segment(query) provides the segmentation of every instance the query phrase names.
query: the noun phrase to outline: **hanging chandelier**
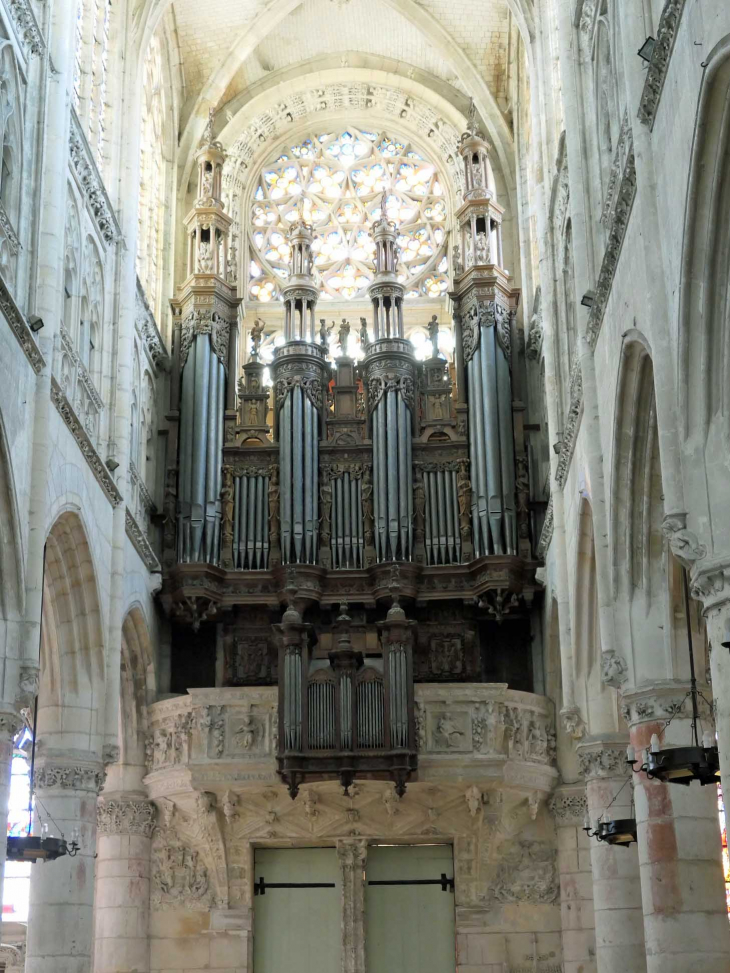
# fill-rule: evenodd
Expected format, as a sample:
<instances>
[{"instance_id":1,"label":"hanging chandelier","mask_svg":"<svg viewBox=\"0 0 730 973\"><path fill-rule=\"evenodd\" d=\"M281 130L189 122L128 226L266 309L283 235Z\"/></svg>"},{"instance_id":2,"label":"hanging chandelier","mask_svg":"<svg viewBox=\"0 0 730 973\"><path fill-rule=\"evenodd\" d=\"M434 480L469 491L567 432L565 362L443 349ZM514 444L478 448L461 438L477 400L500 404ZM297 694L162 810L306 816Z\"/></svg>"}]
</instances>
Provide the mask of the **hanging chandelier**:
<instances>
[{"instance_id":1,"label":"hanging chandelier","mask_svg":"<svg viewBox=\"0 0 730 973\"><path fill-rule=\"evenodd\" d=\"M700 730L699 701L700 697L709 707L708 699L697 689L689 605L689 588L686 569L682 570L690 670L690 688L677 710L664 725L666 730L674 717L682 709L686 699L690 697L692 710L690 746L664 747L656 733L652 735L649 748L638 761L634 746L627 747L627 762L635 773L644 773L651 779L688 786L693 781L698 780L702 786L718 783L720 778L719 755L713 732L709 730L704 731L700 742Z\"/></svg>"},{"instance_id":2,"label":"hanging chandelier","mask_svg":"<svg viewBox=\"0 0 730 973\"><path fill-rule=\"evenodd\" d=\"M41 835L31 835L33 809L35 746L38 702L36 697L34 706L28 808L28 823L27 832L22 835L8 835L6 842L6 860L14 862L24 862L53 861L65 855L75 857L80 849L78 832L75 831L70 842L66 840L62 832L59 838L48 833L48 824L44 821L41 826Z\"/></svg>"},{"instance_id":3,"label":"hanging chandelier","mask_svg":"<svg viewBox=\"0 0 730 973\"><path fill-rule=\"evenodd\" d=\"M630 780L628 777L597 821L596 828L592 830L589 816L587 811L584 820L583 829L589 837L612 846L621 846L626 847L637 841L637 826L634 812L633 791L631 802L631 817L623 819L610 819L608 812Z\"/></svg>"}]
</instances>

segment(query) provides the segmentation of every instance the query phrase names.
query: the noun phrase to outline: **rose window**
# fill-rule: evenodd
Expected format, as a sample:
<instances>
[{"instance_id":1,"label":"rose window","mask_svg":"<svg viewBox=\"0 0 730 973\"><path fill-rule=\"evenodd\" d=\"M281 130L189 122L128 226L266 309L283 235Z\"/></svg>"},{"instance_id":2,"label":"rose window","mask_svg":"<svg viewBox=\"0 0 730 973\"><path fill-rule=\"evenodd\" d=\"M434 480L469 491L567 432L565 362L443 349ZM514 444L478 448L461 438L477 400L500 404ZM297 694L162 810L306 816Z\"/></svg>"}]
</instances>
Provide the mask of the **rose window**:
<instances>
[{"instance_id":1,"label":"rose window","mask_svg":"<svg viewBox=\"0 0 730 973\"><path fill-rule=\"evenodd\" d=\"M406 286L406 297L441 297L448 288L446 245L447 208L442 179L436 167L405 140L352 127L343 132L313 135L294 145L285 146L261 172L254 195L251 212L251 249L249 263L249 298L265 302L277 299L289 272L288 228L300 214L315 227L315 266L320 278L322 300L365 298L366 289L373 276L373 244L369 234L372 223L380 217L384 193L387 216L398 224L400 256L400 281Z\"/></svg>"}]
</instances>

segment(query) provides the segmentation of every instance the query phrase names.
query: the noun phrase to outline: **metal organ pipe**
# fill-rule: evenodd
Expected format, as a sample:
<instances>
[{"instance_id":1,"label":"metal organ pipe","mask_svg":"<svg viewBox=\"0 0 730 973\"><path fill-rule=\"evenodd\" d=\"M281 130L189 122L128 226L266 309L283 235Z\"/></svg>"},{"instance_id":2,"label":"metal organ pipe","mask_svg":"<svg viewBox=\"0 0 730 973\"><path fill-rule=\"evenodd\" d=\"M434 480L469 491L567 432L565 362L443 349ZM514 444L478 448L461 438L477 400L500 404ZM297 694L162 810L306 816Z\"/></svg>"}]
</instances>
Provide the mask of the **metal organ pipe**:
<instances>
[{"instance_id":1,"label":"metal organ pipe","mask_svg":"<svg viewBox=\"0 0 730 973\"><path fill-rule=\"evenodd\" d=\"M484 421L486 436L486 456L489 491L488 496L488 511L494 554L504 554L502 522L503 513L499 416L497 389L496 359L496 330L494 326L481 325L481 338L480 343L482 380L484 396Z\"/></svg>"}]
</instances>

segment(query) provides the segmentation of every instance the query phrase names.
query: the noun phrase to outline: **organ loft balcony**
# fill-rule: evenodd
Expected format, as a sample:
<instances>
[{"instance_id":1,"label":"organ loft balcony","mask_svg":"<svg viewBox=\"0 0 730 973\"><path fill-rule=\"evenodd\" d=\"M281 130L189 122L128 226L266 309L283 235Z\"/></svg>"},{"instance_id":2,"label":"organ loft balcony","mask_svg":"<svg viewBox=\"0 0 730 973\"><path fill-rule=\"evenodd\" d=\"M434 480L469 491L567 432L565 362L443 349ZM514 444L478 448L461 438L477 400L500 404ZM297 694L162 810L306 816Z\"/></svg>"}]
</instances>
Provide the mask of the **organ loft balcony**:
<instances>
[{"instance_id":1,"label":"organ loft balcony","mask_svg":"<svg viewBox=\"0 0 730 973\"><path fill-rule=\"evenodd\" d=\"M539 593L536 524L524 412L524 344L517 321L519 294L502 264L501 221L486 141L472 130L462 144L466 191L458 216L464 265L454 261L453 358L442 354L437 314L422 329L420 355L407 334L397 229L384 192L370 228L373 268L366 292L372 306L369 317L328 323L316 310L321 285L315 267L315 231L298 210L288 232L289 273L281 287L277 327L257 318L247 332L246 361L239 375L238 330L229 283L211 272L209 238L191 234L191 273L173 307L176 313L164 528L162 603L170 620L170 664L174 692L277 686L277 770L293 796L309 780L336 780L348 791L356 779L390 779L397 797L420 772L417 690L421 684L505 684L517 693L541 689L542 675L533 664L532 602ZM467 730L445 713L433 733L451 742L466 739ZM202 186L220 151L214 145L199 152ZM225 253L226 227L214 252Z\"/></svg>"}]
</instances>

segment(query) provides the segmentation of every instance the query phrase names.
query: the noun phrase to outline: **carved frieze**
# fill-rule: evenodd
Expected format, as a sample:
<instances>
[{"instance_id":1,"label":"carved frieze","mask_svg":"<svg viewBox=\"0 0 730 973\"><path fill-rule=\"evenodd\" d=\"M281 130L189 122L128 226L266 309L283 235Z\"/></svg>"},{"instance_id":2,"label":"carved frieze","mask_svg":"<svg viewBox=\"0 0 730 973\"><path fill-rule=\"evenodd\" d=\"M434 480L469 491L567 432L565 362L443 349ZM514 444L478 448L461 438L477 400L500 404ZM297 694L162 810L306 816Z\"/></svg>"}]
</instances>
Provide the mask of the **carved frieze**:
<instances>
[{"instance_id":1,"label":"carved frieze","mask_svg":"<svg viewBox=\"0 0 730 973\"><path fill-rule=\"evenodd\" d=\"M45 360L39 349L32 332L23 314L18 307L1 273L0 274L0 309L27 359L34 371L38 374L46 364Z\"/></svg>"},{"instance_id":2,"label":"carved frieze","mask_svg":"<svg viewBox=\"0 0 730 973\"><path fill-rule=\"evenodd\" d=\"M147 769L151 772L184 764L188 761L190 749L190 735L193 724L193 718L190 712L178 714L163 721L163 725L155 727L147 736L145 746Z\"/></svg>"},{"instance_id":3,"label":"carved frieze","mask_svg":"<svg viewBox=\"0 0 730 973\"><path fill-rule=\"evenodd\" d=\"M87 791L97 794L102 790L106 777L106 769L90 766L73 766L48 763L35 768L35 784L39 790L49 790L57 787L64 790Z\"/></svg>"},{"instance_id":4,"label":"carved frieze","mask_svg":"<svg viewBox=\"0 0 730 973\"><path fill-rule=\"evenodd\" d=\"M548 800L548 807L558 826L582 826L587 810L587 799L584 789L579 792L563 790L559 790Z\"/></svg>"},{"instance_id":5,"label":"carved frieze","mask_svg":"<svg viewBox=\"0 0 730 973\"><path fill-rule=\"evenodd\" d=\"M71 108L71 123L69 131L69 143L70 161L97 227L104 242L109 245L121 238L121 229L108 196L101 176L75 110Z\"/></svg>"},{"instance_id":6,"label":"carved frieze","mask_svg":"<svg viewBox=\"0 0 730 973\"><path fill-rule=\"evenodd\" d=\"M656 40L647 72L639 105L638 116L641 122L649 127L653 128L657 110L666 77L677 32L685 5L685 0L666 0L658 26Z\"/></svg>"},{"instance_id":7,"label":"carved frieze","mask_svg":"<svg viewBox=\"0 0 730 973\"><path fill-rule=\"evenodd\" d=\"M44 52L46 45L31 5L30 0L7 0L6 8L9 13L16 33L25 55L39 56Z\"/></svg>"}]
</instances>

